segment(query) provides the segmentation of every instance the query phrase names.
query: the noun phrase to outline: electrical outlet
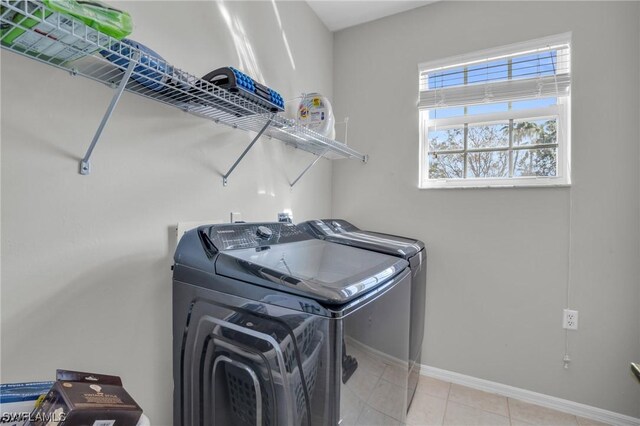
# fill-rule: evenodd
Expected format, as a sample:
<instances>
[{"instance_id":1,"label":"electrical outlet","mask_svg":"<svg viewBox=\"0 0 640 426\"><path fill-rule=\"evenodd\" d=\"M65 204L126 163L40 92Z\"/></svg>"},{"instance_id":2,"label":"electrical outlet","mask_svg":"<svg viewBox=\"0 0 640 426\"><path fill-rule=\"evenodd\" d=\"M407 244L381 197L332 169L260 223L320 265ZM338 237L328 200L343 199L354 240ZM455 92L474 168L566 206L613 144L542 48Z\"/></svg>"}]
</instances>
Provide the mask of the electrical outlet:
<instances>
[{"instance_id":1,"label":"electrical outlet","mask_svg":"<svg viewBox=\"0 0 640 426\"><path fill-rule=\"evenodd\" d=\"M564 309L563 312L563 329L576 330L578 329L578 311L574 310Z\"/></svg>"},{"instance_id":2,"label":"electrical outlet","mask_svg":"<svg viewBox=\"0 0 640 426\"><path fill-rule=\"evenodd\" d=\"M286 209L282 212L278 213L278 222L291 223L293 223L293 218L291 210L287 209Z\"/></svg>"},{"instance_id":3,"label":"electrical outlet","mask_svg":"<svg viewBox=\"0 0 640 426\"><path fill-rule=\"evenodd\" d=\"M230 215L230 222L232 223L241 222L242 220L242 214L239 212L231 212Z\"/></svg>"}]
</instances>

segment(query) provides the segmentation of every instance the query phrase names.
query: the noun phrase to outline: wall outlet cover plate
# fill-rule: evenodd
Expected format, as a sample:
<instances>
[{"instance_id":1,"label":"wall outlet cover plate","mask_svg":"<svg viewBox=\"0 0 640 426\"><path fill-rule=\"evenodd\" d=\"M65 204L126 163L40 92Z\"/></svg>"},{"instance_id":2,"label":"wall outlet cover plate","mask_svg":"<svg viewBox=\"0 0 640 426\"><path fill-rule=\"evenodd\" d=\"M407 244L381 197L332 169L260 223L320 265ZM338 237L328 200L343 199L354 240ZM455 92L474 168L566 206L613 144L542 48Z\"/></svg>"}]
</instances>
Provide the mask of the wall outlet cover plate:
<instances>
[{"instance_id":1,"label":"wall outlet cover plate","mask_svg":"<svg viewBox=\"0 0 640 426\"><path fill-rule=\"evenodd\" d=\"M570 330L578 330L578 311L567 309L563 309L563 328Z\"/></svg>"}]
</instances>

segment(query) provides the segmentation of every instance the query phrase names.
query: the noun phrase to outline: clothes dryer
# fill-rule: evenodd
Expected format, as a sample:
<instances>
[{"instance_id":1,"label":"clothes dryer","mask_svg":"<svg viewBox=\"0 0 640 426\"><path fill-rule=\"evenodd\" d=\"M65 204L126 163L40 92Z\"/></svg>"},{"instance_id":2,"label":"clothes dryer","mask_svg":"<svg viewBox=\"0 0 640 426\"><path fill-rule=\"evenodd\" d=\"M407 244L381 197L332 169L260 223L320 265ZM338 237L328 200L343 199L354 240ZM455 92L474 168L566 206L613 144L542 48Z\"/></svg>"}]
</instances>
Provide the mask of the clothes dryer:
<instances>
[{"instance_id":1,"label":"clothes dryer","mask_svg":"<svg viewBox=\"0 0 640 426\"><path fill-rule=\"evenodd\" d=\"M410 326L409 373L409 384L407 392L407 411L409 410L418 382L421 364L425 317L426 289L426 252L424 243L416 239L362 230L347 221L338 219L325 219L308 221L298 225L304 230L317 238L334 243L355 247L399 257L408 261L410 265L412 278L412 284L410 308L411 316Z\"/></svg>"}]
</instances>

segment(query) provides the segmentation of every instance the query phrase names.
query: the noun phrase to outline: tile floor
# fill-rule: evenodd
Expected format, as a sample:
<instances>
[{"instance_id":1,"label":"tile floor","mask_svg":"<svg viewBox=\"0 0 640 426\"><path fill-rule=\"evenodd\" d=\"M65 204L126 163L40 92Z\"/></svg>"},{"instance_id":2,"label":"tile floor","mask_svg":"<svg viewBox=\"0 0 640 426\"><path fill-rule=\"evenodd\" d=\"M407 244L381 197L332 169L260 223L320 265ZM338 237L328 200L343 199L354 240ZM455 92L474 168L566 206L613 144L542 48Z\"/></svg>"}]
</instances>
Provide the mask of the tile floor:
<instances>
[{"instance_id":1,"label":"tile floor","mask_svg":"<svg viewBox=\"0 0 640 426\"><path fill-rule=\"evenodd\" d=\"M399 409L403 404L406 393L406 369L390 363L378 353L355 341L346 339L347 353L358 359L358 367L342 389L343 396L341 410L344 415L340 426L434 426L519 426L532 425L555 426L597 426L605 424L513 399L438 380L430 377L420 376L417 388L410 411L406 417L406 423L402 423L405 419L403 410Z\"/></svg>"},{"instance_id":2,"label":"tile floor","mask_svg":"<svg viewBox=\"0 0 640 426\"><path fill-rule=\"evenodd\" d=\"M412 426L450 425L455 426L514 426L537 425L560 426L568 425L577 426L595 426L604 424L517 400L422 376L420 380L407 420L407 425ZM398 421L381 413L367 406L358 419L358 423L364 426L375 425L402 425Z\"/></svg>"}]
</instances>

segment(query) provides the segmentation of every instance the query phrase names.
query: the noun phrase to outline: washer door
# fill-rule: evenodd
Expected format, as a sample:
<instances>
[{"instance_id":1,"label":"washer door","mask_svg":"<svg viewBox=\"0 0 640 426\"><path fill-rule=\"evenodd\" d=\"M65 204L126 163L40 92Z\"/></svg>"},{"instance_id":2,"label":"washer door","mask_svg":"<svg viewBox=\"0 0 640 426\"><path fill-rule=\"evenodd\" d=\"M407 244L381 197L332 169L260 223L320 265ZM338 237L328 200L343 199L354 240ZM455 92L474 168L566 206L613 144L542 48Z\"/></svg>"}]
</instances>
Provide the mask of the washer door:
<instances>
[{"instance_id":1,"label":"washer door","mask_svg":"<svg viewBox=\"0 0 640 426\"><path fill-rule=\"evenodd\" d=\"M193 302L186 320L180 354L179 379L180 406L182 414L181 425L243 425L250 426L301 425L307 418L318 372L319 357L324 338L318 327L320 317L299 313L274 316L263 303L245 302L240 306L232 307L219 300L196 298ZM219 294L217 299L225 297Z\"/></svg>"},{"instance_id":2,"label":"washer door","mask_svg":"<svg viewBox=\"0 0 640 426\"><path fill-rule=\"evenodd\" d=\"M279 244L257 250L252 248L223 251L216 257L215 266L216 273L223 276L306 297L327 305L342 305L359 298L388 281L408 267L408 262L400 258L318 240L313 239L291 243Z\"/></svg>"}]
</instances>

